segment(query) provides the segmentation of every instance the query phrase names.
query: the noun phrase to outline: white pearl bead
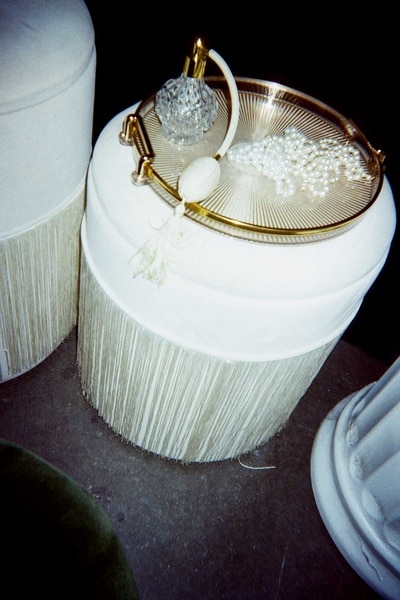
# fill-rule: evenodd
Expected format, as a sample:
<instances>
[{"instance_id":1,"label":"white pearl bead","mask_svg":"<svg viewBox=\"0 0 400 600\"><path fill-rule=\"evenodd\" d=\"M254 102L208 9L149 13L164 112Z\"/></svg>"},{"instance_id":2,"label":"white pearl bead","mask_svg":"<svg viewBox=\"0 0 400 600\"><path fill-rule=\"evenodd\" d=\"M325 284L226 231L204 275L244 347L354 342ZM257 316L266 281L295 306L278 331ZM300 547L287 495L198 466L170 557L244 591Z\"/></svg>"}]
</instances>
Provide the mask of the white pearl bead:
<instances>
[{"instance_id":1,"label":"white pearl bead","mask_svg":"<svg viewBox=\"0 0 400 600\"><path fill-rule=\"evenodd\" d=\"M260 173L276 183L276 192L286 197L296 193L296 187L293 177L301 177L303 181L302 190L307 191L313 196L324 197L329 192L330 184L336 183L342 175L350 181L368 180L372 178L363 168L358 150L349 143L343 144L334 139L328 138L323 138L319 141L311 140L295 127L288 127L285 131L283 136L273 135L265 137L252 143L241 143L230 148L227 154L229 160L240 167L256 168Z\"/></svg>"}]
</instances>

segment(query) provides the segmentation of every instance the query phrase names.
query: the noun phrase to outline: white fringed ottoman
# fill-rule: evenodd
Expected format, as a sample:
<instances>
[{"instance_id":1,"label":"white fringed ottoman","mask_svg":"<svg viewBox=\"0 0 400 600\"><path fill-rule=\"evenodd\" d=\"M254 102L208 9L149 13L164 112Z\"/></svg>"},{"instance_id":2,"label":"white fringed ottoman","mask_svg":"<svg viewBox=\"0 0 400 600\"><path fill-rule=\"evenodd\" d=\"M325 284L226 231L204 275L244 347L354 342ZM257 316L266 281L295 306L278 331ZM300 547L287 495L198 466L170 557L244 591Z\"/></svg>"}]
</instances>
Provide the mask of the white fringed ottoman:
<instances>
[{"instance_id":1,"label":"white fringed ottoman","mask_svg":"<svg viewBox=\"0 0 400 600\"><path fill-rule=\"evenodd\" d=\"M165 280L158 285L137 270L137 259L152 237L162 233L162 227L174 218L171 203L151 185L136 187L129 178L134 165L131 149L120 143L119 137L126 114L139 111L138 104L112 119L98 138L89 170L87 206L82 226L82 261L78 334L78 361L84 394L114 431L133 444L161 456L187 462L207 462L233 458L260 445L282 428L355 314L386 260L395 228L395 211L390 185L385 178L378 197L356 221L335 235L322 235L307 239L250 239L252 233L219 230L220 220L213 226L200 222L207 210L190 211L181 219L182 235L176 245L167 239L160 258L172 253ZM240 180L242 200L250 214L246 197L252 195L252 185L266 185L258 176L241 174L223 158L223 183L231 191ZM167 144L166 154L173 173L183 166L185 150ZM216 141L206 135L200 145L186 150L191 157L209 154ZM277 212L282 202L273 192L270 198ZM158 126L156 119L148 127L151 137ZM244 129L239 126L237 136L240 141Z\"/></svg>"},{"instance_id":2,"label":"white fringed ottoman","mask_svg":"<svg viewBox=\"0 0 400 600\"><path fill-rule=\"evenodd\" d=\"M47 357L70 332L77 322L79 263L79 232L85 201L87 170L92 149L92 129L96 57L92 22L84 0L58 0L54 2L21 0L0 0L0 195L0 381L11 379L29 370Z\"/></svg>"}]
</instances>

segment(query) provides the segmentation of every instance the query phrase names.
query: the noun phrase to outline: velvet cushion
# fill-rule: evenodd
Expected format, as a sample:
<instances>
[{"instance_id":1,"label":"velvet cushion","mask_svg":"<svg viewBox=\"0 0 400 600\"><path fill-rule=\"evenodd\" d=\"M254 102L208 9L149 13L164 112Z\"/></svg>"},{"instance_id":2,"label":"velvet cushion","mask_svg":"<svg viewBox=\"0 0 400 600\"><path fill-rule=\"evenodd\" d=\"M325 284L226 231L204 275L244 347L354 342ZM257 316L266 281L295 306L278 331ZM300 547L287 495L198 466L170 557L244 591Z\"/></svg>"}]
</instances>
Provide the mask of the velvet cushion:
<instances>
[{"instance_id":1,"label":"velvet cushion","mask_svg":"<svg viewBox=\"0 0 400 600\"><path fill-rule=\"evenodd\" d=\"M133 600L138 598L136 585L122 546L111 521L92 496L82 487L61 471L31 452L8 441L0 439L0 505L2 558L1 563L2 578L0 596L19 599L33 597L59 599Z\"/></svg>"}]
</instances>

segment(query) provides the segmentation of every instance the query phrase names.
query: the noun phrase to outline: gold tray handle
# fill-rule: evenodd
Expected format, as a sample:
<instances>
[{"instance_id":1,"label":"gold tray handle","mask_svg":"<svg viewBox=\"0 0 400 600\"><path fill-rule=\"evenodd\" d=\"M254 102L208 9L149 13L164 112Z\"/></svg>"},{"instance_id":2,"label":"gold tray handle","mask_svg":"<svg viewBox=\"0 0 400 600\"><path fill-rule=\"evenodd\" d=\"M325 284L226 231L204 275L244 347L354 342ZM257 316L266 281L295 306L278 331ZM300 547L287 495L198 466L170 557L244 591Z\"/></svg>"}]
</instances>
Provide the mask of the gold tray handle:
<instances>
[{"instance_id":1,"label":"gold tray handle","mask_svg":"<svg viewBox=\"0 0 400 600\"><path fill-rule=\"evenodd\" d=\"M132 181L137 185L143 185L148 183L154 172L152 168L152 163L155 156L151 143L141 117L136 114L129 114L124 120L122 130L119 135L120 142L125 145L136 146L139 156L136 169L132 174Z\"/></svg>"},{"instance_id":2,"label":"gold tray handle","mask_svg":"<svg viewBox=\"0 0 400 600\"><path fill-rule=\"evenodd\" d=\"M346 122L343 123L343 127L350 139L361 144L361 146L369 150L371 157L370 156L368 166L373 175L376 176L382 175L379 171L385 172L385 166L384 162L386 158L386 154L380 149L375 149L364 134L357 126L352 119L348 118ZM373 156L375 157L377 162L373 161Z\"/></svg>"},{"instance_id":3,"label":"gold tray handle","mask_svg":"<svg viewBox=\"0 0 400 600\"><path fill-rule=\"evenodd\" d=\"M136 185L144 185L154 181L160 185L165 190L178 200L182 200L177 190L169 184L154 170L152 165L155 155L142 118L139 113L141 105L140 105L137 112L128 114L124 120L122 128L119 137L121 144L129 146L135 146L138 153L138 157L136 170L133 171L131 175L132 182Z\"/></svg>"}]
</instances>

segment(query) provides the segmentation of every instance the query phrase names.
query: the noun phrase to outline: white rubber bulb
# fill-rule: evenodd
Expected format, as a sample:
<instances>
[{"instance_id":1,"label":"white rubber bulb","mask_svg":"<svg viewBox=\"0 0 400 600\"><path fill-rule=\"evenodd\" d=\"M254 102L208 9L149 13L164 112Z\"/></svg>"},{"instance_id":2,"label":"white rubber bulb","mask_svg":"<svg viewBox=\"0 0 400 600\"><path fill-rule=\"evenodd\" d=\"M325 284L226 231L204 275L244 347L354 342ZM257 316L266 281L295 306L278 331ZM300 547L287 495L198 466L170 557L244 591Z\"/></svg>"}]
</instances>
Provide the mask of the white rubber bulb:
<instances>
[{"instance_id":1,"label":"white rubber bulb","mask_svg":"<svg viewBox=\"0 0 400 600\"><path fill-rule=\"evenodd\" d=\"M206 199L215 189L219 183L221 172L219 161L212 157L199 157L188 164L186 168L181 173L178 184L178 191L180 195L185 202L196 202Z\"/></svg>"}]
</instances>

